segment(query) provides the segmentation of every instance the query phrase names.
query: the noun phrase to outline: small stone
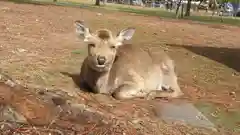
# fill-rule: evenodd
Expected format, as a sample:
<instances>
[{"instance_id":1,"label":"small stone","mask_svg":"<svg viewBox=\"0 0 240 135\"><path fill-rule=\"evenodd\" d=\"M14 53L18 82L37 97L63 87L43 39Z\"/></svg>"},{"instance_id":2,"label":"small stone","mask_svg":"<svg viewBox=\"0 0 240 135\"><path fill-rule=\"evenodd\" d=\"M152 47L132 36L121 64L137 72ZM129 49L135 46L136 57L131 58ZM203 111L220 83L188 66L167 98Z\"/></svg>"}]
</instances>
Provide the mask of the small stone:
<instances>
[{"instance_id":1,"label":"small stone","mask_svg":"<svg viewBox=\"0 0 240 135\"><path fill-rule=\"evenodd\" d=\"M98 16L102 16L104 14L100 13L97 13Z\"/></svg>"},{"instance_id":2,"label":"small stone","mask_svg":"<svg viewBox=\"0 0 240 135\"><path fill-rule=\"evenodd\" d=\"M229 93L229 95L234 96L237 94L233 91Z\"/></svg>"},{"instance_id":3,"label":"small stone","mask_svg":"<svg viewBox=\"0 0 240 135\"><path fill-rule=\"evenodd\" d=\"M26 50L21 48L18 48L17 51L21 53L22 52L26 52Z\"/></svg>"},{"instance_id":4,"label":"small stone","mask_svg":"<svg viewBox=\"0 0 240 135\"><path fill-rule=\"evenodd\" d=\"M136 124L140 122L142 120L136 119L131 121L133 122L132 123Z\"/></svg>"},{"instance_id":5,"label":"small stone","mask_svg":"<svg viewBox=\"0 0 240 135\"><path fill-rule=\"evenodd\" d=\"M197 117L197 119L201 120L205 120L203 119L205 118L200 115L195 116Z\"/></svg>"},{"instance_id":6,"label":"small stone","mask_svg":"<svg viewBox=\"0 0 240 135\"><path fill-rule=\"evenodd\" d=\"M53 97L52 100L54 104L58 106L59 105L61 105L66 104L66 100L62 98L58 97Z\"/></svg>"},{"instance_id":7,"label":"small stone","mask_svg":"<svg viewBox=\"0 0 240 135\"><path fill-rule=\"evenodd\" d=\"M167 31L165 30L161 30L161 32L165 33Z\"/></svg>"},{"instance_id":8,"label":"small stone","mask_svg":"<svg viewBox=\"0 0 240 135\"><path fill-rule=\"evenodd\" d=\"M11 9L9 7L4 7L0 9L6 11L9 10Z\"/></svg>"},{"instance_id":9,"label":"small stone","mask_svg":"<svg viewBox=\"0 0 240 135\"><path fill-rule=\"evenodd\" d=\"M216 119L217 117L217 116L216 112L212 113L211 112L211 116L215 117Z\"/></svg>"},{"instance_id":10,"label":"small stone","mask_svg":"<svg viewBox=\"0 0 240 135\"><path fill-rule=\"evenodd\" d=\"M14 87L16 85L13 81L9 80L8 80L4 83L6 84L10 86L10 87Z\"/></svg>"},{"instance_id":11,"label":"small stone","mask_svg":"<svg viewBox=\"0 0 240 135\"><path fill-rule=\"evenodd\" d=\"M236 97L236 93L233 91L229 93L230 96L235 99Z\"/></svg>"},{"instance_id":12,"label":"small stone","mask_svg":"<svg viewBox=\"0 0 240 135\"><path fill-rule=\"evenodd\" d=\"M39 91L38 94L40 95L44 95L46 93L43 91Z\"/></svg>"}]
</instances>

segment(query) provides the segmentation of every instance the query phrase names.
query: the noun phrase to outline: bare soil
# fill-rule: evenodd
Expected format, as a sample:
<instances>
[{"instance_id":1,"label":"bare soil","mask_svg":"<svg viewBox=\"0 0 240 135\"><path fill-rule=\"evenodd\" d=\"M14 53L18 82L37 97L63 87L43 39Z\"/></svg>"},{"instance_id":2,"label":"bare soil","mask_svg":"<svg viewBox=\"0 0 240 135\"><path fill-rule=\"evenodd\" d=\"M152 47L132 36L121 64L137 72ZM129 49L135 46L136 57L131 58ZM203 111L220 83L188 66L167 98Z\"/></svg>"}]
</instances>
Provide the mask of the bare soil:
<instances>
[{"instance_id":1,"label":"bare soil","mask_svg":"<svg viewBox=\"0 0 240 135\"><path fill-rule=\"evenodd\" d=\"M138 118L143 118L148 117L154 120L154 112L149 108L154 101L146 102L140 99L126 102L116 101L109 97L104 97L80 91L76 84L82 61L86 54L86 46L78 39L75 33L73 22L80 19L84 20L93 30L100 28L108 28L116 32L124 28L131 26L136 27L137 31L132 42L140 47L151 49L153 51L157 51L164 48L175 61L180 83L187 99L192 102L202 101L215 103L229 110L233 110L240 107L240 38L240 28L234 26L210 24L201 24L189 21L168 20L155 17L147 17L124 13L99 11L102 15L95 11L85 10L77 8L41 5L18 4L7 2L0 2L0 51L1 69L7 74L12 77L24 86L40 89L45 88L52 88L48 91L56 91L66 92L70 99L73 99L82 104L86 104L94 108L98 108L105 107L99 112L110 110L111 114L119 119L127 120L133 118L128 118L129 114L136 114ZM37 110L36 113L23 112L27 110L18 106L22 105L14 102L26 102L26 100L20 99L16 100L4 99L1 103L12 106L26 118L28 118L28 122L39 125L42 121L31 121L31 116L38 115L43 116L43 125L49 125L51 122L44 120L53 120L52 116L58 115L58 110L48 108L57 108L55 103L41 105L45 98L40 101L35 101L38 95L34 89L31 94L21 93L20 94L12 93L18 97L25 97L25 95L33 95L33 99L26 98L33 102L36 102L37 106L43 106L52 113ZM191 133L189 127L176 126L162 124L157 128L149 124L140 127L145 127L141 133L146 134L174 134L178 135L188 133L193 134L205 134L205 133L196 129L191 129ZM12 94L1 94L11 89L2 84L0 87L0 99ZM75 129L74 132L82 132L88 129ZM113 109L113 106L119 107L121 109ZM66 126L57 126L55 127L66 128ZM127 128L131 126L126 126L121 129ZM77 49L79 53L74 53ZM212 134L209 130L207 134ZM134 134L130 132L126 134ZM39 132L43 130L36 130ZM136 128L131 129L136 130Z\"/></svg>"}]
</instances>

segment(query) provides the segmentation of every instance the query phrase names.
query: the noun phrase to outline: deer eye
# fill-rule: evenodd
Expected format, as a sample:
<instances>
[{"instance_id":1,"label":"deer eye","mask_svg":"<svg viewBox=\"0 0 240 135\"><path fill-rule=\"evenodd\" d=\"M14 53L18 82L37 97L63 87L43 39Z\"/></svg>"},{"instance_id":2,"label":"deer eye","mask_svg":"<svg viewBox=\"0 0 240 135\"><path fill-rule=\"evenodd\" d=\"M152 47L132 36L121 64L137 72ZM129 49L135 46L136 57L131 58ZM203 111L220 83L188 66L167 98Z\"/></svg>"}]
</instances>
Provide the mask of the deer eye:
<instances>
[{"instance_id":1,"label":"deer eye","mask_svg":"<svg viewBox=\"0 0 240 135\"><path fill-rule=\"evenodd\" d=\"M95 44L87 44L91 47L95 47Z\"/></svg>"},{"instance_id":2,"label":"deer eye","mask_svg":"<svg viewBox=\"0 0 240 135\"><path fill-rule=\"evenodd\" d=\"M116 46L110 46L111 49L116 49Z\"/></svg>"}]
</instances>

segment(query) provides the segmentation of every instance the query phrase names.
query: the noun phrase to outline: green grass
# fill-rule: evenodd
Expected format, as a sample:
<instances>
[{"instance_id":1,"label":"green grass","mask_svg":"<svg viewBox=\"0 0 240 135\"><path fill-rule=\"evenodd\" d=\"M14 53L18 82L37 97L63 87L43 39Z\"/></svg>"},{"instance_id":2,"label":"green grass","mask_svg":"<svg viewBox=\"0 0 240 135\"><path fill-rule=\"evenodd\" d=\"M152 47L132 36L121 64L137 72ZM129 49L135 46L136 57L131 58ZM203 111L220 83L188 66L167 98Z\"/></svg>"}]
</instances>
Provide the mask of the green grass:
<instances>
[{"instance_id":1,"label":"green grass","mask_svg":"<svg viewBox=\"0 0 240 135\"><path fill-rule=\"evenodd\" d=\"M64 6L77 7L82 8L86 8L84 7L90 8L91 6L87 4L81 3L72 2L62 1L54 2L51 0L7 0L15 3L23 4L24 3L30 4L43 5L51 5Z\"/></svg>"},{"instance_id":2,"label":"green grass","mask_svg":"<svg viewBox=\"0 0 240 135\"><path fill-rule=\"evenodd\" d=\"M145 9L141 9L125 8L121 7L120 6L119 11L132 13L144 15L153 16L157 16L163 18L170 18L175 19L176 17L174 12L170 12L161 10L155 10ZM221 18L216 16L211 19L210 16L199 16L191 15L193 16L185 17L183 19L207 23L221 23L221 22ZM238 26L240 26L240 19L237 19L224 17L224 22L222 22L224 24L228 24Z\"/></svg>"},{"instance_id":3,"label":"green grass","mask_svg":"<svg viewBox=\"0 0 240 135\"><path fill-rule=\"evenodd\" d=\"M82 54L86 53L86 51L80 50L74 50L73 49L72 54Z\"/></svg>"},{"instance_id":4,"label":"green grass","mask_svg":"<svg viewBox=\"0 0 240 135\"><path fill-rule=\"evenodd\" d=\"M240 109L232 111L228 111L228 112L222 107L217 107L216 105L209 103L204 103L200 102L202 103L197 103L195 104L198 109L211 121L216 125L219 125L235 131L236 132L240 132L239 121L240 123ZM215 113L216 112L218 113Z\"/></svg>"},{"instance_id":5,"label":"green grass","mask_svg":"<svg viewBox=\"0 0 240 135\"><path fill-rule=\"evenodd\" d=\"M208 16L189 16L191 17L184 18L184 19L196 21L208 23L221 23L220 21L220 17L213 17L212 19ZM232 18L228 18L227 17L223 18L224 23L223 21L222 24L227 24L231 25L240 26L240 19L236 18L237 19Z\"/></svg>"},{"instance_id":6,"label":"green grass","mask_svg":"<svg viewBox=\"0 0 240 135\"><path fill-rule=\"evenodd\" d=\"M154 9L149 8L139 9L134 7L123 5L111 4L104 6L97 7L90 3L87 3L72 1L59 0L56 2L51 1L53 0L8 0L17 3L24 3L39 4L43 5L44 4L50 4L60 6L65 6L76 7L94 10L99 11L99 10L110 11L116 11L132 13L138 14L140 15L155 16L163 18L169 18L173 19L175 18L175 14L174 12L170 12L160 9ZM211 19L210 16L199 16L193 15L189 17L185 17L182 19L206 23L228 24L231 25L240 26L240 19L236 19L227 17L224 17L224 21L222 22L220 21L220 17L216 17L216 16Z\"/></svg>"},{"instance_id":7,"label":"green grass","mask_svg":"<svg viewBox=\"0 0 240 135\"><path fill-rule=\"evenodd\" d=\"M138 14L143 15L152 16L156 16L166 18L175 18L175 13L161 10L157 10L143 9L136 9L123 7L119 7L118 10L122 12L126 12Z\"/></svg>"}]
</instances>

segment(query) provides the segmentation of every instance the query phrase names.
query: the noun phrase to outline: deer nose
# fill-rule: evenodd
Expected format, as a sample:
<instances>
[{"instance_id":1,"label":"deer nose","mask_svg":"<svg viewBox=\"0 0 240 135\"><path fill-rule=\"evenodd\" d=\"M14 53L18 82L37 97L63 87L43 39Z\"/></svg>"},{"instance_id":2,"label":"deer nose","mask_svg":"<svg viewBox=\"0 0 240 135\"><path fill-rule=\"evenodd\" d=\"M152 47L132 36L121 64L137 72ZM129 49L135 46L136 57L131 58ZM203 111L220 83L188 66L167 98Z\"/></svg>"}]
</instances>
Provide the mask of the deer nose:
<instances>
[{"instance_id":1,"label":"deer nose","mask_svg":"<svg viewBox=\"0 0 240 135\"><path fill-rule=\"evenodd\" d=\"M106 63L106 58L103 56L98 56L97 59L98 64L100 65L104 65L105 61Z\"/></svg>"}]
</instances>

